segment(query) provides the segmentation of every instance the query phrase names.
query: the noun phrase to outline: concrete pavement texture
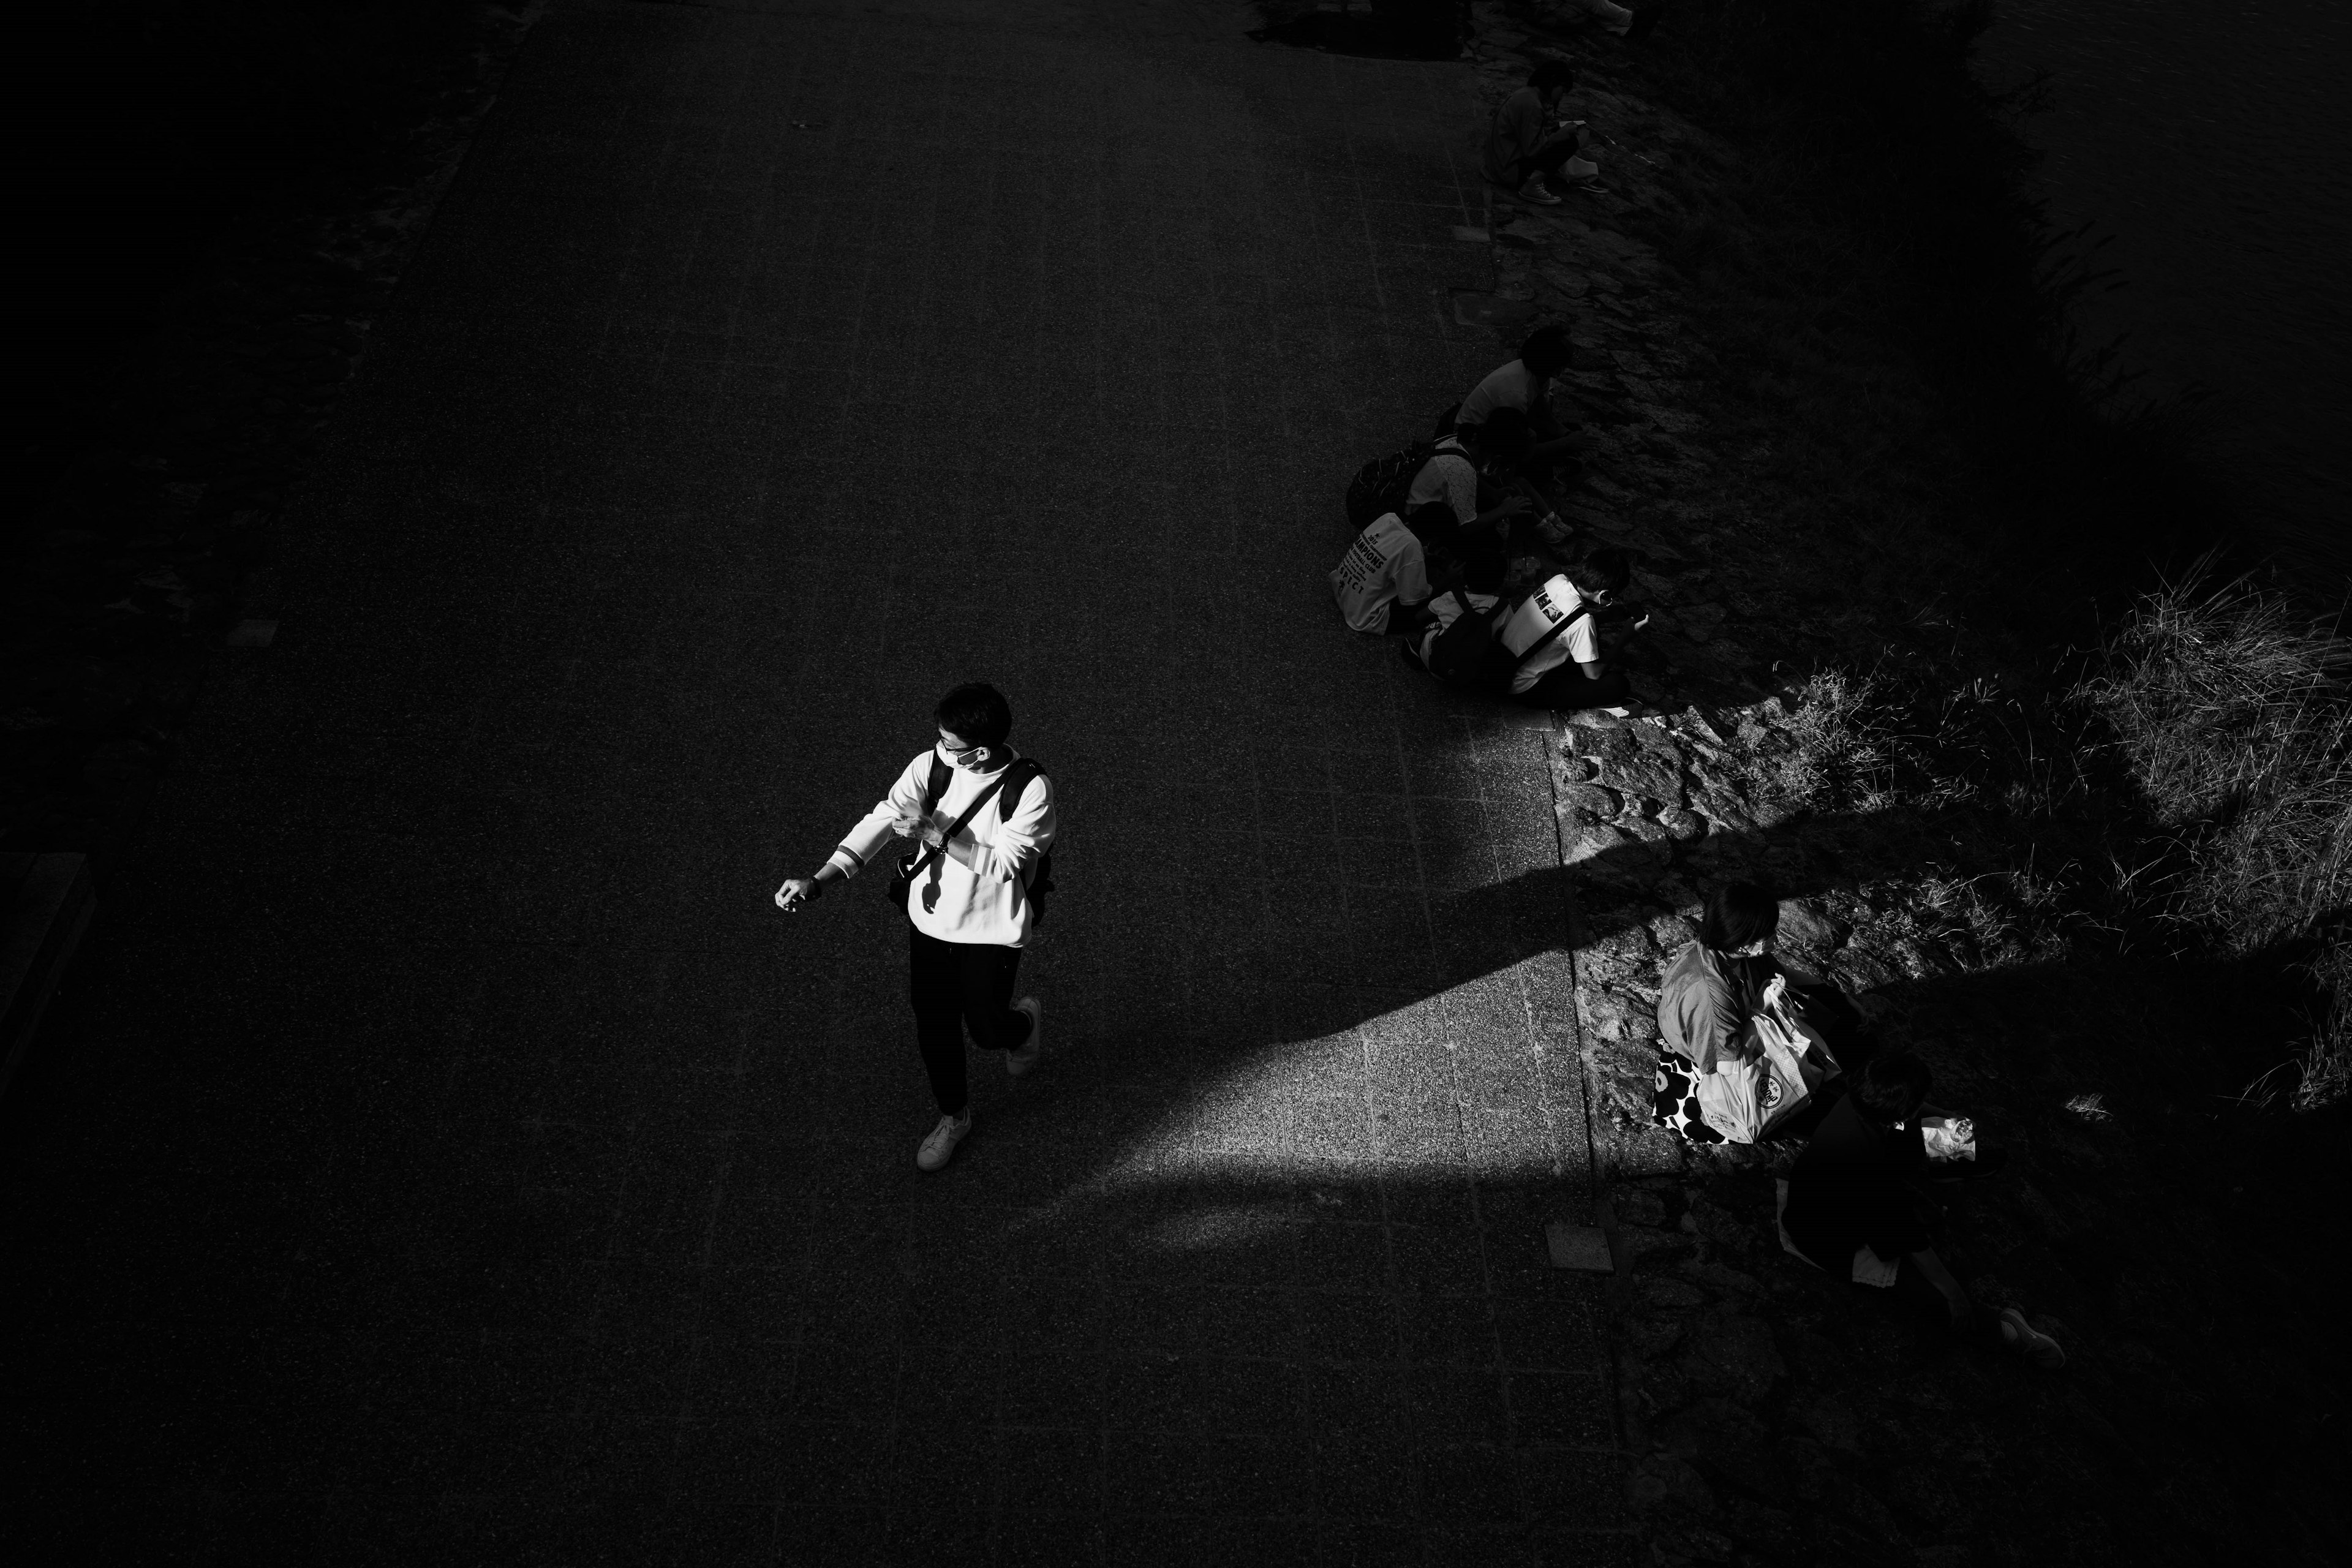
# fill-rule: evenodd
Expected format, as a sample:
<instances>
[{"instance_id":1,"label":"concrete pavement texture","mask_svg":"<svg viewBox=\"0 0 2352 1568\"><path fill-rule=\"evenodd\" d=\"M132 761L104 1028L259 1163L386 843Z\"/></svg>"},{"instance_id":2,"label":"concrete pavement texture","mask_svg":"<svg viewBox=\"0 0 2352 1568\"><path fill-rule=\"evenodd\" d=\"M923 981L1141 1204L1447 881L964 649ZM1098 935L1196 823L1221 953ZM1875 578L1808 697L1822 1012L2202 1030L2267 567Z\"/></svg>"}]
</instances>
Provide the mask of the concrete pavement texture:
<instances>
[{"instance_id":1,"label":"concrete pavement texture","mask_svg":"<svg viewBox=\"0 0 2352 1568\"><path fill-rule=\"evenodd\" d=\"M1466 67L1332 58L1248 43L1249 9L1209 3L693 6L567 0L539 26L384 321L296 527L276 638L215 679L101 938L97 994L8 1159L0 1219L16 1271L5 1536L54 1560L228 1563L1612 1563L1629 1552L1597 1279L1549 1266L1545 1222L1592 1218L1565 887L1542 728L1451 700L1339 623L1322 576L1349 542L1339 494L1356 463L1408 441L1505 352L1453 318L1447 290L1491 285L1475 133ZM910 1036L899 919L866 881L791 920L768 902L780 878L812 868L927 739L937 694L974 677L1000 684L1065 803L1057 903L1023 979L1047 1000L1052 1055L1019 1085L975 1063L976 1131L938 1177L911 1164L932 1115Z\"/></svg>"}]
</instances>

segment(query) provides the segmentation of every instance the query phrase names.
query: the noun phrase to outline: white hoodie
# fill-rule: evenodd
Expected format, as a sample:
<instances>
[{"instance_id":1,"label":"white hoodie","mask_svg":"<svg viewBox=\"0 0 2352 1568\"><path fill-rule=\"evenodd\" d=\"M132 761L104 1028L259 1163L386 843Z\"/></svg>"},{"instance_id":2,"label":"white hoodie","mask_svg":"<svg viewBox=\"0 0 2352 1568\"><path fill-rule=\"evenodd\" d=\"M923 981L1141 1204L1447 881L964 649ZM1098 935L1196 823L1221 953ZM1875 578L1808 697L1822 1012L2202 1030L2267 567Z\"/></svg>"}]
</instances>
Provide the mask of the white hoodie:
<instances>
[{"instance_id":1,"label":"white hoodie","mask_svg":"<svg viewBox=\"0 0 2352 1568\"><path fill-rule=\"evenodd\" d=\"M1028 938L1034 915L1026 885L1058 829L1049 781L1041 774L1027 784L1018 802L1007 802L999 790L937 858L940 879L936 908L926 911L921 895L932 874L927 868L918 879L908 899L909 917L918 930L940 941L1021 947ZM895 819L920 817L934 758L942 755L935 749L915 756L880 803L847 835L830 860L848 878L880 858L887 869L899 854L921 851L918 839L900 839L891 830ZM956 820L977 795L994 782L1003 769L982 773L949 764L949 785L929 817L942 831ZM1003 766L1018 757L1008 746Z\"/></svg>"}]
</instances>

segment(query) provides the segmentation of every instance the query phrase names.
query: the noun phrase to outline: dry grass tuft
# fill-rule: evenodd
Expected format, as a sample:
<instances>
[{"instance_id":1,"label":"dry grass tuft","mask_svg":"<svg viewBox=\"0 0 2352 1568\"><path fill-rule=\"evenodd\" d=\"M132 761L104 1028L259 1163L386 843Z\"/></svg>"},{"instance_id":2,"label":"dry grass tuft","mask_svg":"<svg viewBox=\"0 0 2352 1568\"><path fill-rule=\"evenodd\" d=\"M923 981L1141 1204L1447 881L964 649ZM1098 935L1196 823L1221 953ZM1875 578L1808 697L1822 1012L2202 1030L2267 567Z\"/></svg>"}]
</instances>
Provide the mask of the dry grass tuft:
<instances>
[{"instance_id":1,"label":"dry grass tuft","mask_svg":"<svg viewBox=\"0 0 2352 1568\"><path fill-rule=\"evenodd\" d=\"M1773 787L1790 805L1811 808L1853 806L1870 811L1884 805L1890 784L1895 752L1881 693L1874 679L1831 668L1813 674L1801 692L1786 726L1791 747L1776 760Z\"/></svg>"},{"instance_id":2,"label":"dry grass tuft","mask_svg":"<svg viewBox=\"0 0 2352 1568\"><path fill-rule=\"evenodd\" d=\"M2151 816L2173 836L2172 858L2158 884L2169 915L2235 957L2296 944L2313 952L2307 969L2330 995L2307 1047L2296 1104L2310 1107L2337 1100L2352 1086L2352 954L2345 924L2352 905L2352 645L2332 627L2303 620L2284 599L2241 582L2215 587L2192 577L2147 595L2108 643L2105 669L2076 694L2100 715Z\"/></svg>"}]
</instances>

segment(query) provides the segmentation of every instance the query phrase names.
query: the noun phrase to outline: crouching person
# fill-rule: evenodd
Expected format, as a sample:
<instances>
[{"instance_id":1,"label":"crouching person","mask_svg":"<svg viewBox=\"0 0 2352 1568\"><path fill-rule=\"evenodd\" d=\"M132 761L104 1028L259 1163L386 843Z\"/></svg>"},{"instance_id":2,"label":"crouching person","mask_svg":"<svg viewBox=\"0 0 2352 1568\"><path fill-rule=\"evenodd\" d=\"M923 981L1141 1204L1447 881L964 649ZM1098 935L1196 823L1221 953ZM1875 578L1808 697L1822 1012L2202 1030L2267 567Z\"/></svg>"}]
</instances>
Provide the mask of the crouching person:
<instances>
[{"instance_id":1,"label":"crouching person","mask_svg":"<svg viewBox=\"0 0 2352 1568\"><path fill-rule=\"evenodd\" d=\"M1590 444L1582 435L1562 425L1551 405L1551 385L1572 363L1572 344L1565 327L1548 325L1535 329L1523 342L1517 357L1486 374L1449 416L1451 431L1459 435L1519 423L1525 426L1527 446L1516 461L1518 476L1542 491L1564 478L1571 480L1580 470ZM1547 496L1547 510L1557 510L1556 503Z\"/></svg>"},{"instance_id":2,"label":"crouching person","mask_svg":"<svg viewBox=\"0 0 2352 1568\"><path fill-rule=\"evenodd\" d=\"M1376 635L1407 635L1428 623L1426 604L1431 595L1426 547L1455 531L1454 510L1439 500L1413 507L1406 518L1391 511L1379 517L1359 535L1339 564L1327 575L1339 607L1351 630Z\"/></svg>"},{"instance_id":3,"label":"crouching person","mask_svg":"<svg viewBox=\"0 0 2352 1568\"><path fill-rule=\"evenodd\" d=\"M1565 711L1591 709L1623 710L1632 700L1627 674L1605 667L1594 614L1610 605L1630 583L1631 563L1622 551L1603 547L1552 577L1515 607L1500 626L1496 637L1517 661L1509 686L1509 695L1523 705Z\"/></svg>"},{"instance_id":4,"label":"crouching person","mask_svg":"<svg viewBox=\"0 0 2352 1568\"><path fill-rule=\"evenodd\" d=\"M1575 125L1550 125L1574 84L1573 71L1563 62L1547 59L1532 68L1525 85L1508 95L1492 114L1484 151L1484 171L1488 180L1534 204L1559 205L1560 199L1546 183L1547 174L1583 187L1594 180L1600 172L1596 163L1579 155L1581 131Z\"/></svg>"},{"instance_id":5,"label":"crouching person","mask_svg":"<svg viewBox=\"0 0 2352 1568\"><path fill-rule=\"evenodd\" d=\"M2064 1366L2065 1353L2053 1339L2034 1330L2014 1307L1994 1313L1972 1300L1936 1251L1927 1216L1912 1184L1930 1173L1920 1119L1932 1078L1925 1063L1907 1052L1888 1052L1874 1058L1845 1097L1829 1112L1787 1179L1780 1220L1783 1247L1814 1265L1864 1285L1891 1289L1898 1299L1944 1321L1953 1334L1968 1342L2019 1355L2049 1371Z\"/></svg>"},{"instance_id":6,"label":"crouching person","mask_svg":"<svg viewBox=\"0 0 2352 1568\"><path fill-rule=\"evenodd\" d=\"M1622 551L1601 550L1549 580L1517 605L1496 608L1498 600L1475 595L1467 583L1433 598L1430 610L1440 622L1408 655L1409 661L1452 684L1512 699L1525 705L1559 710L1603 707L1622 714L1630 691L1624 674L1605 670L1592 613L1607 604L1612 586L1622 587L1631 569ZM1488 581L1496 581L1501 563L1493 562Z\"/></svg>"}]
</instances>

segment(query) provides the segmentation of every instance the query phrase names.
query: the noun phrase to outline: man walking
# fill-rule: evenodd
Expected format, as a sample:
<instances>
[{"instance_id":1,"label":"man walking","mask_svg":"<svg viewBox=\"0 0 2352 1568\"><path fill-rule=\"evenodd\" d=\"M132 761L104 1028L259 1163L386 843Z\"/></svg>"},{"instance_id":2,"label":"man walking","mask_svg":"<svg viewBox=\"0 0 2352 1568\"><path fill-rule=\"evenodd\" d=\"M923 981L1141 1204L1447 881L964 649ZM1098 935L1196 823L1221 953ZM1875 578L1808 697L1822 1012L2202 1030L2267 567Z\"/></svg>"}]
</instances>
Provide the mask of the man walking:
<instances>
[{"instance_id":1,"label":"man walking","mask_svg":"<svg viewBox=\"0 0 2352 1568\"><path fill-rule=\"evenodd\" d=\"M1003 1051L1009 1075L1025 1075L1041 1056L1042 1006L1034 995L1011 1000L1021 953L1035 925L1036 907L1031 892L1057 828L1050 784L1042 770L1006 743L1013 721L1008 702L992 685L970 682L949 692L936 707L939 744L910 761L884 800L856 826L813 877L788 879L774 897L779 908L793 912L869 866L894 837L913 841L903 868L910 949L910 992L920 1053L940 1115L939 1122L919 1145L916 1164L926 1173L942 1168L971 1128L963 1033L983 1050Z\"/></svg>"}]
</instances>

